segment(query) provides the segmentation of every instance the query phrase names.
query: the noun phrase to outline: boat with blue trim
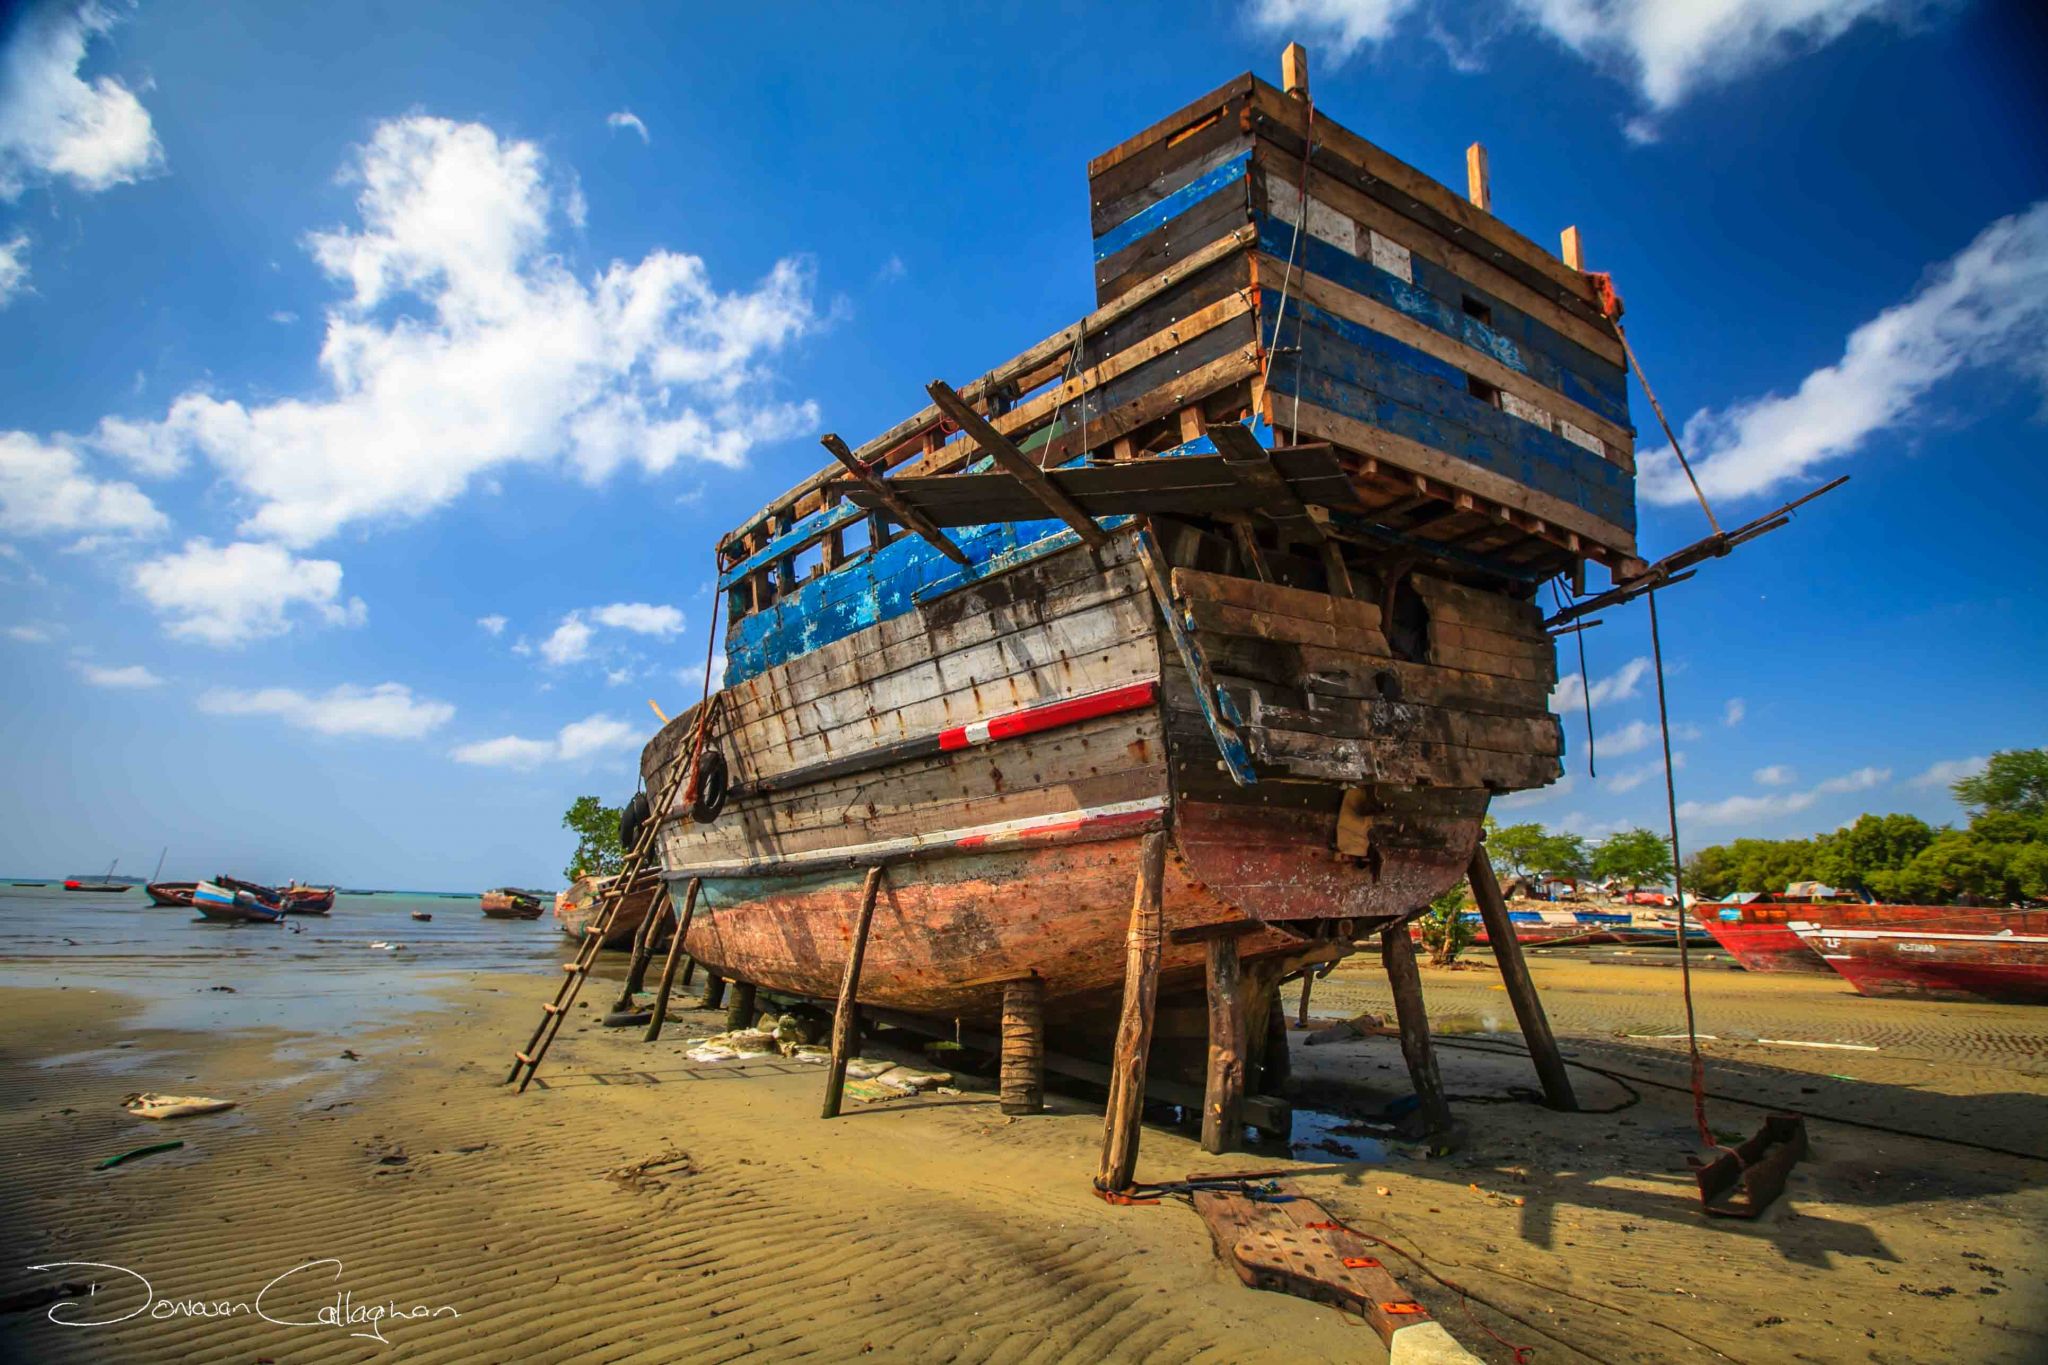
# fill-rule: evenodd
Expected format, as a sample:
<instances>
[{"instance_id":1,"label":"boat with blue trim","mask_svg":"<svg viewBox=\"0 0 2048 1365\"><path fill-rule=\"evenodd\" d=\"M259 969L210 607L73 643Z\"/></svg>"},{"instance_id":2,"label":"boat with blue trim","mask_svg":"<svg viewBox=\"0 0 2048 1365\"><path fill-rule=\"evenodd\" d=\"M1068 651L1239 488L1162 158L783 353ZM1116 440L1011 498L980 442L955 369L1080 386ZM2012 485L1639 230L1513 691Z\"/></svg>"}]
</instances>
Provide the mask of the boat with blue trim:
<instances>
[{"instance_id":1,"label":"boat with blue trim","mask_svg":"<svg viewBox=\"0 0 2048 1365\"><path fill-rule=\"evenodd\" d=\"M201 881L194 885L191 904L205 918L218 921L235 922L275 923L284 919L285 909L274 899L266 899L252 891L223 885L216 882Z\"/></svg>"}]
</instances>

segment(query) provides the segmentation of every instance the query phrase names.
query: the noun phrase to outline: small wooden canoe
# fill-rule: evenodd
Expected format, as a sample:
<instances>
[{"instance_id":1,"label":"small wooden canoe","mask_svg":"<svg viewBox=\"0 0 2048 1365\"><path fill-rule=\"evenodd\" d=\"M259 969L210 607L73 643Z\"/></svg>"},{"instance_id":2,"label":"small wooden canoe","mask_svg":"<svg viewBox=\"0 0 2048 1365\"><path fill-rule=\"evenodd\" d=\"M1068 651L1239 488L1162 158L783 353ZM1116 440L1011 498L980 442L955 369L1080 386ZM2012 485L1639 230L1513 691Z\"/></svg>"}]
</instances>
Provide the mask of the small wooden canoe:
<instances>
[{"instance_id":1,"label":"small wooden canoe","mask_svg":"<svg viewBox=\"0 0 2048 1365\"><path fill-rule=\"evenodd\" d=\"M2009 912L1985 917L1982 924L1943 921L1938 928L1864 928L1794 924L1793 931L1860 994L1945 1000L2048 1004L2048 912Z\"/></svg>"},{"instance_id":2,"label":"small wooden canoe","mask_svg":"<svg viewBox=\"0 0 2048 1365\"><path fill-rule=\"evenodd\" d=\"M510 919L536 919L544 913L545 903L541 894L516 888L506 887L489 890L481 898L482 913L488 917Z\"/></svg>"},{"instance_id":3,"label":"small wooden canoe","mask_svg":"<svg viewBox=\"0 0 2048 1365\"><path fill-rule=\"evenodd\" d=\"M192 907L196 882L159 882L146 885L146 892L155 905L168 907Z\"/></svg>"},{"instance_id":4,"label":"small wooden canoe","mask_svg":"<svg viewBox=\"0 0 2048 1365\"><path fill-rule=\"evenodd\" d=\"M209 882L195 884L192 906L208 919L230 922L276 923L283 919L285 913L275 901L267 901L250 891Z\"/></svg>"}]
</instances>

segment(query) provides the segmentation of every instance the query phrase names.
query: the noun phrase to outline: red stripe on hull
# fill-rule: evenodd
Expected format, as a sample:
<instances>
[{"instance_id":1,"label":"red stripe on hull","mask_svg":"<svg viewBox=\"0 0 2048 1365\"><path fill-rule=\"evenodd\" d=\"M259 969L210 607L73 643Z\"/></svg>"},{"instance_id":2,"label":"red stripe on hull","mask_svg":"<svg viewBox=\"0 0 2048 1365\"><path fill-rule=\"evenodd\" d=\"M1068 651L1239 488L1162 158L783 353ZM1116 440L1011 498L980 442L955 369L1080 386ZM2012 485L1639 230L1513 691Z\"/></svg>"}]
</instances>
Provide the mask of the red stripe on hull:
<instances>
[{"instance_id":1,"label":"red stripe on hull","mask_svg":"<svg viewBox=\"0 0 2048 1365\"><path fill-rule=\"evenodd\" d=\"M1779 923L1732 923L1709 920L1703 925L1714 940L1746 970L1761 972L1791 972L1828 974L1831 968L1790 929Z\"/></svg>"},{"instance_id":2,"label":"red stripe on hull","mask_svg":"<svg viewBox=\"0 0 2048 1365\"><path fill-rule=\"evenodd\" d=\"M1863 995L2017 1003L2048 1004L2048 944L1999 944L1996 939L1982 938L1940 943L1922 939L1842 940L1837 948L1822 944L1824 961ZM1917 954L1907 951L1904 944L1924 945L1929 951Z\"/></svg>"},{"instance_id":3,"label":"red stripe on hull","mask_svg":"<svg viewBox=\"0 0 2048 1365\"><path fill-rule=\"evenodd\" d=\"M1045 704L1001 715L975 725L954 727L940 732L938 740L941 751L951 751L977 744L1007 739L1058 728L1092 718L1136 710L1151 704L1157 695L1157 682L1149 680L1136 684Z\"/></svg>"}]
</instances>

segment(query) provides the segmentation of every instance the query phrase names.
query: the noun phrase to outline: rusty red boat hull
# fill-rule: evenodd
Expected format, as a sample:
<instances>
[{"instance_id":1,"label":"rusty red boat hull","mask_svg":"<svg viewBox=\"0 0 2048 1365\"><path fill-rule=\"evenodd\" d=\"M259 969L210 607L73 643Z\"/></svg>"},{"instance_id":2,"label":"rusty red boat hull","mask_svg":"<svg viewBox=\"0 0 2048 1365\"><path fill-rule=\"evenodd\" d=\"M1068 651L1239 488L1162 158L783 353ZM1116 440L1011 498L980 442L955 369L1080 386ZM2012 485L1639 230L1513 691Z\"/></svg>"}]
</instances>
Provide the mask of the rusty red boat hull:
<instances>
[{"instance_id":1,"label":"rusty red boat hull","mask_svg":"<svg viewBox=\"0 0 2048 1365\"><path fill-rule=\"evenodd\" d=\"M1796 931L1829 966L1863 995L1948 1000L2048 1004L2048 915L2014 915L1994 933L1989 925L1975 932L1946 927L1939 929L1878 929L1802 926Z\"/></svg>"},{"instance_id":2,"label":"rusty red boat hull","mask_svg":"<svg viewBox=\"0 0 2048 1365\"><path fill-rule=\"evenodd\" d=\"M566 936L581 941L588 927L605 906L598 879L587 878L558 896L554 912L557 925ZM634 890L619 909L601 946L607 949L628 948L660 891L659 883L649 882L645 887Z\"/></svg>"},{"instance_id":3,"label":"rusty red boat hull","mask_svg":"<svg viewBox=\"0 0 2048 1365\"><path fill-rule=\"evenodd\" d=\"M1831 969L1801 938L1783 923L1724 922L1710 919L1703 925L1717 944L1731 955L1745 970L1768 973L1789 972L1827 975Z\"/></svg>"}]
</instances>

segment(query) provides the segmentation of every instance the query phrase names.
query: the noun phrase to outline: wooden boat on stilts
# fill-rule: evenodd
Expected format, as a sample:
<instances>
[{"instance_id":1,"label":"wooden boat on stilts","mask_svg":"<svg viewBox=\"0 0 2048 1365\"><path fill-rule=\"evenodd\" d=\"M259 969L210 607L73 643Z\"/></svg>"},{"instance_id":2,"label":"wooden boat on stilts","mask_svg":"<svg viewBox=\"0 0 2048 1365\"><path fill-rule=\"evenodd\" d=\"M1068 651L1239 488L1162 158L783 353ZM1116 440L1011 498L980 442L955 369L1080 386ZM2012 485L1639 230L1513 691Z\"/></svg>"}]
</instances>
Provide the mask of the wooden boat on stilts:
<instances>
[{"instance_id":1,"label":"wooden boat on stilts","mask_svg":"<svg viewBox=\"0 0 2048 1365\"><path fill-rule=\"evenodd\" d=\"M815 1000L838 994L869 868L886 868L857 991L862 1006L995 1025L1010 983L1037 983L1047 1046L1100 1059L1116 1024L1143 839L1168 833L1153 1071L1201 1076L1208 1027L1200 1004L1222 942L1241 968L1246 1072L1255 1091L1283 977L1350 954L1466 877L1492 796L1546 785L1561 775L1562 733L1547 704L1557 670L1537 588L1559 574L1582 585L1589 560L1620 579L1639 570L1623 351L1602 305L1605 285L1281 90L1244 75L1092 162L1097 311L966 385L932 384L933 404L852 450L827 436L836 460L721 539L717 552L728 623L724 688L707 703L702 754L719 781L661 812L660 856L677 906L700 884L685 949L720 976ZM672 719L644 751L649 793L696 756L700 707Z\"/></svg>"}]
</instances>

